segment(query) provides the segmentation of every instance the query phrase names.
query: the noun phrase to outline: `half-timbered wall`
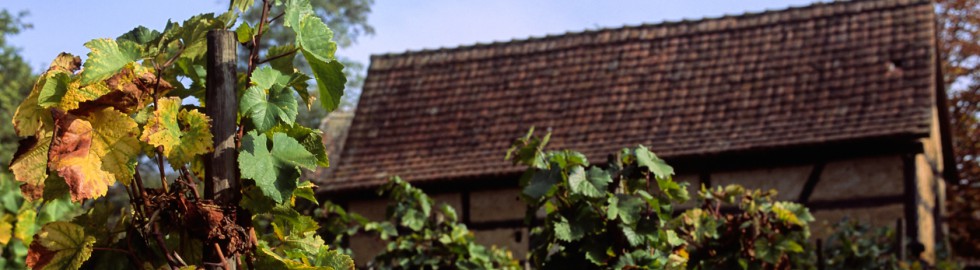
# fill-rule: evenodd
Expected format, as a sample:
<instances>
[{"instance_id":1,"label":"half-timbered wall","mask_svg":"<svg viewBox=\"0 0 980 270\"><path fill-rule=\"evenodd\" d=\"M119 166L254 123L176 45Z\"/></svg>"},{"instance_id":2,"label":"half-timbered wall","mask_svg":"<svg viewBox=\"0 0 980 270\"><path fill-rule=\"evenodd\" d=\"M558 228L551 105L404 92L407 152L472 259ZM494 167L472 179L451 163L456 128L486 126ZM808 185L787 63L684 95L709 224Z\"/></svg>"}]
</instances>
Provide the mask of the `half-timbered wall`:
<instances>
[{"instance_id":1,"label":"half-timbered wall","mask_svg":"<svg viewBox=\"0 0 980 270\"><path fill-rule=\"evenodd\" d=\"M755 189L777 189L777 200L803 202L810 208L817 221L811 224L813 239L822 238L829 234L831 225L845 217L876 226L894 226L901 218L910 219L908 229L916 232L908 234L925 243L931 243L936 229L932 217L937 202L936 191L942 182L936 180L937 156L930 141L923 139L923 153L898 155L894 154L851 158L782 167L697 173L686 173L676 176L674 180L690 183L689 190L693 196L702 184L712 186L719 185L738 184ZM431 196L438 202L445 202L454 207L480 243L509 248L516 258L523 258L528 252L528 233L523 224L526 208L519 196L519 188L491 188L456 192L435 193ZM373 220L378 220L384 217L385 202L380 200L349 201L349 209ZM364 262L383 248L382 243L357 237L351 240L351 247L355 253L355 261ZM909 172L913 173L914 194L916 217L907 217L906 192L906 178ZM678 212L695 206L694 202L680 205ZM932 247L928 244L924 257L931 258Z\"/></svg>"}]
</instances>

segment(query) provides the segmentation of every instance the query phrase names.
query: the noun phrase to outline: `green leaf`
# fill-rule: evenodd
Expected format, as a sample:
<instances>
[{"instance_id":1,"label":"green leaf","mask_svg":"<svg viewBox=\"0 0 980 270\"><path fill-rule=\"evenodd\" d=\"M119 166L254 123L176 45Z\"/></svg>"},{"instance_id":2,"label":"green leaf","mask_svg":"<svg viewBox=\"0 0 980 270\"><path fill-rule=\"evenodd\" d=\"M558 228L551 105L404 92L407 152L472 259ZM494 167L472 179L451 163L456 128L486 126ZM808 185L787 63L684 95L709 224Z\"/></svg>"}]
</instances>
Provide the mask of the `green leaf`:
<instances>
[{"instance_id":1,"label":"green leaf","mask_svg":"<svg viewBox=\"0 0 980 270\"><path fill-rule=\"evenodd\" d=\"M47 75L43 82L38 98L38 105L43 108L49 108L59 104L61 100L68 91L71 80L69 73L58 72L53 74Z\"/></svg>"},{"instance_id":2,"label":"green leaf","mask_svg":"<svg viewBox=\"0 0 980 270\"><path fill-rule=\"evenodd\" d=\"M284 133L300 142L304 147L304 148L315 156L317 160L317 165L323 167L329 167L329 162L325 147L322 140L322 132L316 129L312 129L298 124L294 124L290 126L279 125L266 132L267 135L278 132Z\"/></svg>"},{"instance_id":3,"label":"green leaf","mask_svg":"<svg viewBox=\"0 0 980 270\"><path fill-rule=\"evenodd\" d=\"M318 60L322 62L326 62L334 60L334 55L337 48L336 43L332 41L333 33L325 23L317 16L309 13L300 20L300 26L296 31L297 35L296 40L297 45L303 50L309 61L309 55L313 56Z\"/></svg>"},{"instance_id":4,"label":"green leaf","mask_svg":"<svg viewBox=\"0 0 980 270\"><path fill-rule=\"evenodd\" d=\"M125 42L119 45L115 40L107 39L95 39L83 44L91 50L88 54L88 59L83 63L84 68L81 74L81 85L87 85L107 79L116 73L125 66L139 59L141 54L140 50L135 43Z\"/></svg>"},{"instance_id":5,"label":"green leaf","mask_svg":"<svg viewBox=\"0 0 980 270\"><path fill-rule=\"evenodd\" d=\"M254 5L254 0L233 0L232 3L231 7L232 9L236 9L243 13L244 13L248 10L247 9Z\"/></svg>"},{"instance_id":6,"label":"green leaf","mask_svg":"<svg viewBox=\"0 0 980 270\"><path fill-rule=\"evenodd\" d=\"M644 146L641 145L636 148L635 153L637 159L638 165L642 167L646 167L655 174L657 178L665 178L670 176L674 174L674 171L672 167L666 164L666 162L658 157Z\"/></svg>"},{"instance_id":7,"label":"green leaf","mask_svg":"<svg viewBox=\"0 0 980 270\"><path fill-rule=\"evenodd\" d=\"M351 270L355 269L355 262L348 256L339 252L337 249L330 250L327 246L321 246L319 251L312 259L311 264L319 266L326 266L336 270Z\"/></svg>"},{"instance_id":8,"label":"green leaf","mask_svg":"<svg viewBox=\"0 0 980 270\"><path fill-rule=\"evenodd\" d=\"M309 181L304 181L297 186L293 193L294 198L303 198L317 205L319 205L318 201L315 197L314 189L316 185Z\"/></svg>"},{"instance_id":9,"label":"green leaf","mask_svg":"<svg viewBox=\"0 0 980 270\"><path fill-rule=\"evenodd\" d=\"M640 246L644 242L644 237L636 232L633 228L623 223L619 223L621 224L617 224L620 228L628 243L632 247Z\"/></svg>"},{"instance_id":10,"label":"green leaf","mask_svg":"<svg viewBox=\"0 0 980 270\"><path fill-rule=\"evenodd\" d=\"M673 230L665 230L667 242L673 247L679 246L686 243L685 242L685 241L679 237L678 237L677 233Z\"/></svg>"},{"instance_id":11,"label":"green leaf","mask_svg":"<svg viewBox=\"0 0 980 270\"><path fill-rule=\"evenodd\" d=\"M587 176L581 166L575 166L569 173L569 182L570 188L573 193L582 194L588 197L598 198L605 195L608 184L612 182L611 176L605 171L596 167L593 167L589 170Z\"/></svg>"},{"instance_id":12,"label":"green leaf","mask_svg":"<svg viewBox=\"0 0 980 270\"><path fill-rule=\"evenodd\" d=\"M161 33L155 30L149 29L143 26L139 26L124 34L117 38L117 42L121 42L126 41L133 42L140 45L145 45L161 37Z\"/></svg>"},{"instance_id":13,"label":"green leaf","mask_svg":"<svg viewBox=\"0 0 980 270\"><path fill-rule=\"evenodd\" d=\"M295 59L296 52L296 47L292 44L284 44L286 45L273 46L268 49L267 53L267 57L271 58L277 56L284 55L273 60L269 61L270 66L274 69L279 71L284 74L288 74L294 72L294 67L293 63ZM296 74L303 74L301 73L295 73Z\"/></svg>"},{"instance_id":14,"label":"green leaf","mask_svg":"<svg viewBox=\"0 0 980 270\"><path fill-rule=\"evenodd\" d=\"M814 219L806 207L798 203L786 202L775 202L772 207L772 211L775 213L778 220L791 224L799 226L806 226L808 222L812 222Z\"/></svg>"},{"instance_id":15,"label":"green leaf","mask_svg":"<svg viewBox=\"0 0 980 270\"><path fill-rule=\"evenodd\" d=\"M240 104L240 112L249 116L257 129L261 132L268 130L278 123L277 119L288 125L292 125L298 113L297 102L291 92L287 91L285 84L288 83L288 77L282 76L281 73L268 67L264 67L257 70L252 76L252 81L255 85L247 89L243 95Z\"/></svg>"},{"instance_id":16,"label":"green leaf","mask_svg":"<svg viewBox=\"0 0 980 270\"><path fill-rule=\"evenodd\" d=\"M250 42L255 33L253 28L246 22L243 22L235 31L237 40L239 43L243 43ZM235 0L238 1L240 0Z\"/></svg>"},{"instance_id":17,"label":"green leaf","mask_svg":"<svg viewBox=\"0 0 980 270\"><path fill-rule=\"evenodd\" d=\"M306 106L307 110L311 110L314 103L317 97L310 94L309 88L308 81L313 79L304 73L297 72L292 74L289 81L288 86L294 89Z\"/></svg>"},{"instance_id":18,"label":"green leaf","mask_svg":"<svg viewBox=\"0 0 980 270\"><path fill-rule=\"evenodd\" d=\"M527 186L522 191L523 194L534 200L538 200L549 192L561 179L561 171L557 167L550 170L538 170L534 173Z\"/></svg>"},{"instance_id":19,"label":"green leaf","mask_svg":"<svg viewBox=\"0 0 980 270\"><path fill-rule=\"evenodd\" d=\"M560 219L554 223L554 232L556 237L561 240L568 242L574 241L584 238L585 232L581 227L570 224L569 220L564 217L560 216Z\"/></svg>"},{"instance_id":20,"label":"green leaf","mask_svg":"<svg viewBox=\"0 0 980 270\"><path fill-rule=\"evenodd\" d=\"M778 243L776 247L776 248L783 251L795 253L800 253L804 251L803 246L798 243L788 238Z\"/></svg>"},{"instance_id":21,"label":"green leaf","mask_svg":"<svg viewBox=\"0 0 980 270\"><path fill-rule=\"evenodd\" d=\"M344 66L335 60L324 62L317 59L304 50L303 52L313 71L317 84L320 101L322 106L329 112L338 108L342 98L347 80L343 71Z\"/></svg>"},{"instance_id":22,"label":"green leaf","mask_svg":"<svg viewBox=\"0 0 980 270\"><path fill-rule=\"evenodd\" d=\"M289 199L292 195L293 190L297 188L297 180L299 176L299 168L313 169L316 165L316 157L305 149L299 142L283 133L275 133L272 138L273 147L270 153L267 143L267 136L251 131L242 139L242 150L238 159L242 177L254 180L256 184L264 195L279 203Z\"/></svg>"},{"instance_id":23,"label":"green leaf","mask_svg":"<svg viewBox=\"0 0 980 270\"><path fill-rule=\"evenodd\" d=\"M401 221L401 225L405 226L415 231L419 231L423 228L428 217L425 213L414 208L407 209L402 217L400 217Z\"/></svg>"},{"instance_id":24,"label":"green leaf","mask_svg":"<svg viewBox=\"0 0 980 270\"><path fill-rule=\"evenodd\" d=\"M617 195L609 198L608 201L607 218L611 220L618 218L623 221L623 223L631 225L636 223L639 220L643 205L647 203L641 198L623 194L617 194Z\"/></svg>"},{"instance_id":25,"label":"green leaf","mask_svg":"<svg viewBox=\"0 0 980 270\"><path fill-rule=\"evenodd\" d=\"M289 27L296 27L300 26L300 21L304 18L311 15L315 15L309 0L288 0L286 3L286 8L284 16L284 26Z\"/></svg>"},{"instance_id":26,"label":"green leaf","mask_svg":"<svg viewBox=\"0 0 980 270\"><path fill-rule=\"evenodd\" d=\"M30 246L27 258L27 265L33 269L79 269L84 262L90 257L96 239L91 236L86 236L82 227L68 222L54 222L43 226L36 239Z\"/></svg>"}]
</instances>

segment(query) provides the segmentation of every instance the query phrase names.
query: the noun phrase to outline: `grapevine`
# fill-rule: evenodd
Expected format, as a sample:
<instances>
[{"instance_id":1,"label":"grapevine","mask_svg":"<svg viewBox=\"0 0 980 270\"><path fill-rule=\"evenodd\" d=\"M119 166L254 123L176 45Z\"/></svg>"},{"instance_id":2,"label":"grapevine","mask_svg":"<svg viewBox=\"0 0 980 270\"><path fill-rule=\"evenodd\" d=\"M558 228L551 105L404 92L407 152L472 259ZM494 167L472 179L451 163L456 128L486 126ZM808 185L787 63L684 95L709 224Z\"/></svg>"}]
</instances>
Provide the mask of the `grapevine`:
<instances>
[{"instance_id":1,"label":"grapevine","mask_svg":"<svg viewBox=\"0 0 980 270\"><path fill-rule=\"evenodd\" d=\"M122 268L223 269L353 269L352 259L328 247L316 233L318 226L312 218L300 214L294 207L299 198L315 202L312 183L301 179L302 171L329 165L318 130L302 126L295 122L301 102L307 110L318 104L329 111L337 108L344 90L343 66L333 57L336 49L331 30L313 11L308 1L235 0L225 14L201 14L180 22L168 22L162 32L141 26L116 38L98 38L84 44L90 50L85 61L68 53L59 54L35 83L30 93L17 109L12 121L17 135L23 137L10 165L24 197L35 202L69 200L76 205L101 204L71 220L46 223L25 244L29 245L26 263L32 269ZM206 114L207 38L209 31L229 31L233 28L239 48L249 52L237 84L238 112L236 144L240 188L234 191L242 200L227 202L208 197L202 188L206 183L203 168L214 148L211 118ZM270 24L282 24L297 36L292 43L260 48L262 37ZM252 6L263 9L261 18L253 23L238 17ZM125 194L126 202L114 208L107 196L115 190ZM296 60L309 62L313 75L305 74L292 66ZM140 165L155 166L157 176L141 176ZM309 81L315 81L317 95L311 95ZM122 255L129 260L108 259ZM281 10L282 14L270 14L270 10Z\"/></svg>"}]
</instances>

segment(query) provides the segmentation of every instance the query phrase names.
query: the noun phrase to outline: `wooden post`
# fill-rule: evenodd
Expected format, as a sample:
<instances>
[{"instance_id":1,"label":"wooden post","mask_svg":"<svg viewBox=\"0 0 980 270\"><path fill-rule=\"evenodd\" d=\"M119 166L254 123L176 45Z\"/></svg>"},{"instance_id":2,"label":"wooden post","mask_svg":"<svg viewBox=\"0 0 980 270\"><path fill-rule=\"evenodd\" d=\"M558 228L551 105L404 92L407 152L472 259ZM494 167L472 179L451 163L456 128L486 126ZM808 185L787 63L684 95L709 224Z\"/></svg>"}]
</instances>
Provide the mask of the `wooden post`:
<instances>
[{"instance_id":1,"label":"wooden post","mask_svg":"<svg viewBox=\"0 0 980 270\"><path fill-rule=\"evenodd\" d=\"M817 263L817 268L818 270L822 270L826 269L826 259L824 256L822 239L817 239L816 241Z\"/></svg>"},{"instance_id":2,"label":"wooden post","mask_svg":"<svg viewBox=\"0 0 980 270\"><path fill-rule=\"evenodd\" d=\"M899 260L906 260L906 245L905 236L906 238L905 231L905 222L903 218L899 218L896 220L895 231L895 248L896 255Z\"/></svg>"},{"instance_id":3,"label":"wooden post","mask_svg":"<svg viewBox=\"0 0 980 270\"><path fill-rule=\"evenodd\" d=\"M238 102L236 92L237 77L236 73L237 57L237 46L234 32L223 30L212 30L207 33L207 69L205 103L205 111L212 121L211 129L213 136L214 153L205 156L205 186L204 197L225 209L234 209L240 200L238 179L237 152L235 138L237 128L236 121ZM204 251L204 261L213 263L224 262L229 269L237 269L237 257L229 253L227 258L218 250L213 249L207 242Z\"/></svg>"}]
</instances>

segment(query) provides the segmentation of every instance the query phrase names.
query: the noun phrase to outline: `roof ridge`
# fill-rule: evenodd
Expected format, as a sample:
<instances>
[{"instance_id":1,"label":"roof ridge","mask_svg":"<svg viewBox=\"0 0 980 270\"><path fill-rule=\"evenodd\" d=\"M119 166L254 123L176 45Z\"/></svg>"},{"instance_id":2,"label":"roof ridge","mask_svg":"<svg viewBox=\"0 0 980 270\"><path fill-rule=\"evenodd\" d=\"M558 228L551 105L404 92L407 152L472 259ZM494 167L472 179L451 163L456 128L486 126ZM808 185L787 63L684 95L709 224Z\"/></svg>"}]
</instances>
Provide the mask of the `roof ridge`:
<instances>
[{"instance_id":1,"label":"roof ridge","mask_svg":"<svg viewBox=\"0 0 980 270\"><path fill-rule=\"evenodd\" d=\"M542 36L532 36L521 38L513 38L509 40L498 40L487 42L478 42L471 44L463 44L453 47L425 48L415 50L411 49L401 52L393 52L377 54L372 54L370 58L372 63L378 60L417 55L430 54L445 52L457 52L495 46L514 45L525 43L545 41L551 39L572 37L607 32L646 28L668 27L670 26L703 24L732 19L745 19L762 16L838 6L855 5L863 3L877 3L881 5L870 8L863 8L857 11L836 11L829 14L816 15L811 18L825 17L847 13L854 13L864 11L896 8L931 3L929 0L839 0L820 2L824 0L816 0L819 2L803 5L793 5L782 8L772 8L761 11L739 13L735 14L725 14L717 16L706 16L699 18L686 18L678 20L668 20L652 23L644 23L611 27L546 34ZM751 26L738 26L736 27L715 27L720 29L701 30L697 32L707 32L725 29L735 29ZM781 19L778 21L796 20L795 19Z\"/></svg>"}]
</instances>

